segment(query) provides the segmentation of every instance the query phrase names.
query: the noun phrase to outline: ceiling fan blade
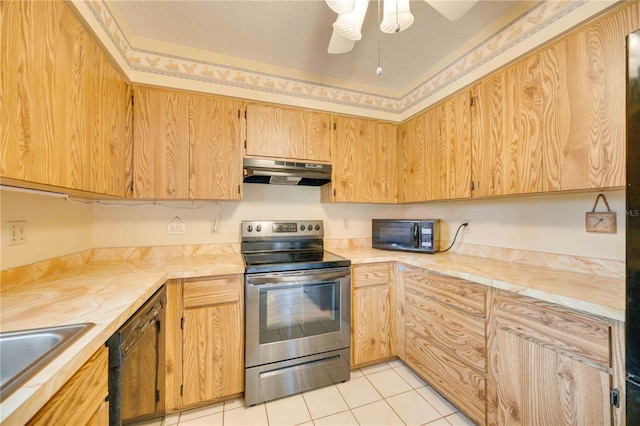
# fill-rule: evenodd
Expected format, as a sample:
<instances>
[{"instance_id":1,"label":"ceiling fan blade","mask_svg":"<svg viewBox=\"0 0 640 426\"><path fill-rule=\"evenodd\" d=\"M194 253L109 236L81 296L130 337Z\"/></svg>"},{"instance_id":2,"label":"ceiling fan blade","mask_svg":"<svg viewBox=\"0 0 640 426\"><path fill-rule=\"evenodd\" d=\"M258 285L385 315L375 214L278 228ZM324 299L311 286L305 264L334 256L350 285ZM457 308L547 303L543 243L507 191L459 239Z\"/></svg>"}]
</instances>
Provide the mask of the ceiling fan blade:
<instances>
[{"instance_id":1,"label":"ceiling fan blade","mask_svg":"<svg viewBox=\"0 0 640 426\"><path fill-rule=\"evenodd\" d=\"M346 38L341 35L334 29L328 46L327 52L330 54L337 54L346 53L352 50L355 44L355 40L350 40Z\"/></svg>"},{"instance_id":2,"label":"ceiling fan blade","mask_svg":"<svg viewBox=\"0 0 640 426\"><path fill-rule=\"evenodd\" d=\"M461 17L466 13L476 4L478 0L425 0L426 2L444 16L451 21L455 21Z\"/></svg>"}]
</instances>

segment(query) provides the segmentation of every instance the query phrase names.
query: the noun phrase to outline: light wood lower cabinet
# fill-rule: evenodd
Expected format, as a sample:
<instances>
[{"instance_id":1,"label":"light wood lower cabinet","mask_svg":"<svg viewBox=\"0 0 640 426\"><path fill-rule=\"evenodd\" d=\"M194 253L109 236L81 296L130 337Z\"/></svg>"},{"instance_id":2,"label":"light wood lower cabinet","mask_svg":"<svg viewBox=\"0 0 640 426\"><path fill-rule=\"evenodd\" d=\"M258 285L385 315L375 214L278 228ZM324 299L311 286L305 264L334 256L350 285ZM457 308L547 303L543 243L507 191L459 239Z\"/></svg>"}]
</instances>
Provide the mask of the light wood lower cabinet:
<instances>
[{"instance_id":1,"label":"light wood lower cabinet","mask_svg":"<svg viewBox=\"0 0 640 426\"><path fill-rule=\"evenodd\" d=\"M396 321L395 302L393 282L393 263L373 263L375 264L356 265L352 266L352 310L351 333L352 337L351 350L351 365L357 365L369 364L396 355Z\"/></svg>"},{"instance_id":2,"label":"light wood lower cabinet","mask_svg":"<svg viewBox=\"0 0 640 426\"><path fill-rule=\"evenodd\" d=\"M171 281L168 286L167 326L167 358L166 375L167 379L166 406L169 411L227 397L241 393L244 389L244 311L243 278L242 274L225 276Z\"/></svg>"},{"instance_id":3,"label":"light wood lower cabinet","mask_svg":"<svg viewBox=\"0 0 640 426\"><path fill-rule=\"evenodd\" d=\"M501 291L495 298L495 306L489 342L489 377L487 413L489 424L521 424L525 425L542 424L603 425L620 424L620 412L615 412L610 402L610 390L615 386L624 386L616 375L625 366L617 364L616 355L624 350L616 345L622 341L611 337L620 333L621 323L515 294Z\"/></svg>"},{"instance_id":4,"label":"light wood lower cabinet","mask_svg":"<svg viewBox=\"0 0 640 426\"><path fill-rule=\"evenodd\" d=\"M485 421L486 385L486 308L487 292L484 286L459 279L423 270L419 268L407 267L404 273L405 317L405 362L434 388L476 422L483 425Z\"/></svg>"},{"instance_id":5,"label":"light wood lower cabinet","mask_svg":"<svg viewBox=\"0 0 640 426\"><path fill-rule=\"evenodd\" d=\"M108 351L107 347L102 347L90 358L28 423L28 425L87 425L106 426L109 422L108 404L105 400L108 394Z\"/></svg>"}]
</instances>

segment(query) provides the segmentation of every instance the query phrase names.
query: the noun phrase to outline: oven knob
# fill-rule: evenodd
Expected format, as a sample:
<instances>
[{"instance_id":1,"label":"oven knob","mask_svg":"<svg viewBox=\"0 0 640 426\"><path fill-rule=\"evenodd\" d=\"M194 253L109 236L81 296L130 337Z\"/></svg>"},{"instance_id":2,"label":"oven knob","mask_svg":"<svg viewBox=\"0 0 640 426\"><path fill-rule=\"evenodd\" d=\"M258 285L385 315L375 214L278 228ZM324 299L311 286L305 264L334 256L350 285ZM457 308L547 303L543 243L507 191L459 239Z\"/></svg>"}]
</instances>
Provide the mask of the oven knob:
<instances>
[{"instance_id":1,"label":"oven knob","mask_svg":"<svg viewBox=\"0 0 640 426\"><path fill-rule=\"evenodd\" d=\"M315 225L315 230L318 231L320 230L320 225L318 224Z\"/></svg>"},{"instance_id":2,"label":"oven knob","mask_svg":"<svg viewBox=\"0 0 640 426\"><path fill-rule=\"evenodd\" d=\"M253 227L252 225L248 225L247 230L248 232L252 232L253 231Z\"/></svg>"},{"instance_id":3,"label":"oven knob","mask_svg":"<svg viewBox=\"0 0 640 426\"><path fill-rule=\"evenodd\" d=\"M261 225L257 225L256 227L256 231L259 232L261 232Z\"/></svg>"},{"instance_id":4,"label":"oven knob","mask_svg":"<svg viewBox=\"0 0 640 426\"><path fill-rule=\"evenodd\" d=\"M305 226L303 223L300 227L300 230L303 231L307 228Z\"/></svg>"}]
</instances>

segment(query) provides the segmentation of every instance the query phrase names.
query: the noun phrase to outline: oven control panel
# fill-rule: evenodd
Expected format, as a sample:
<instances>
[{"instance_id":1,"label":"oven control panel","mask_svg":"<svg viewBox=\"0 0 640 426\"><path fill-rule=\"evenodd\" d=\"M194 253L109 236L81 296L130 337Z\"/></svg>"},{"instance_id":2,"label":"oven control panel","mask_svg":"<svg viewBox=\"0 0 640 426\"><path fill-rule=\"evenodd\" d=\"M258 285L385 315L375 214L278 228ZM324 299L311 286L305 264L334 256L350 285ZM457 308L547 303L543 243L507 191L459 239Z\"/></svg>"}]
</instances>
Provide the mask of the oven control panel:
<instances>
[{"instance_id":1,"label":"oven control panel","mask_svg":"<svg viewBox=\"0 0 640 426\"><path fill-rule=\"evenodd\" d=\"M324 233L322 220L304 220L300 221L288 220L286 221L243 221L241 224L241 234L243 239L259 237L259 238L272 237L270 238L286 237L323 238Z\"/></svg>"}]
</instances>

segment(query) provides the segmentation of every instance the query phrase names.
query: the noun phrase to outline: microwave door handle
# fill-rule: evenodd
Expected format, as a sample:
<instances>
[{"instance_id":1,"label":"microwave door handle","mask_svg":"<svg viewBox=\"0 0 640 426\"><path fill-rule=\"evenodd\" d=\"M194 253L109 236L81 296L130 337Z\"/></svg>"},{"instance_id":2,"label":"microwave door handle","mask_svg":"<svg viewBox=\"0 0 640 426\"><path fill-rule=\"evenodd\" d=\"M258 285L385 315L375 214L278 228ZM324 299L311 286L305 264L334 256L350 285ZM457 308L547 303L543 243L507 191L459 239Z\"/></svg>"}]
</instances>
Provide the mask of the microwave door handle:
<instances>
[{"instance_id":1,"label":"microwave door handle","mask_svg":"<svg viewBox=\"0 0 640 426\"><path fill-rule=\"evenodd\" d=\"M413 247L416 249L420 248L419 247L419 239L420 241L419 234L419 225L418 223L414 223L413 234Z\"/></svg>"}]
</instances>

